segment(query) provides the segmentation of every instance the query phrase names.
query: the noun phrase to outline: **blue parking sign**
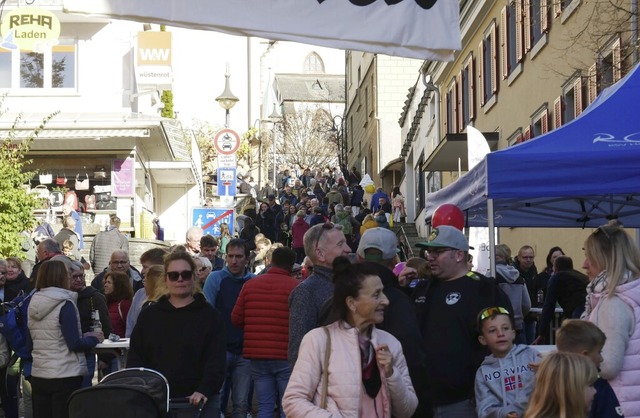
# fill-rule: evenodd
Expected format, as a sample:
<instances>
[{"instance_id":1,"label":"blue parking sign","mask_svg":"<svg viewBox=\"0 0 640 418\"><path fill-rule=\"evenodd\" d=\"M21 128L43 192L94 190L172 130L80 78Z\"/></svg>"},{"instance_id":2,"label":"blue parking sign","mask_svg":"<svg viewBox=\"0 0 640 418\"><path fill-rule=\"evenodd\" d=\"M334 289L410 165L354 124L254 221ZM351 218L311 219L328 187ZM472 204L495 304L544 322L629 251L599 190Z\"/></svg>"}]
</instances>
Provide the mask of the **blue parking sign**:
<instances>
[{"instance_id":1,"label":"blue parking sign","mask_svg":"<svg viewBox=\"0 0 640 418\"><path fill-rule=\"evenodd\" d=\"M236 174L236 167L219 167L217 173L217 186L218 196L236 196L237 181Z\"/></svg>"},{"instance_id":2,"label":"blue parking sign","mask_svg":"<svg viewBox=\"0 0 640 418\"><path fill-rule=\"evenodd\" d=\"M224 223L228 224L230 233L234 234L234 208L221 208L201 207L192 209L192 218L191 225L202 228L204 235L220 236L220 225Z\"/></svg>"}]
</instances>

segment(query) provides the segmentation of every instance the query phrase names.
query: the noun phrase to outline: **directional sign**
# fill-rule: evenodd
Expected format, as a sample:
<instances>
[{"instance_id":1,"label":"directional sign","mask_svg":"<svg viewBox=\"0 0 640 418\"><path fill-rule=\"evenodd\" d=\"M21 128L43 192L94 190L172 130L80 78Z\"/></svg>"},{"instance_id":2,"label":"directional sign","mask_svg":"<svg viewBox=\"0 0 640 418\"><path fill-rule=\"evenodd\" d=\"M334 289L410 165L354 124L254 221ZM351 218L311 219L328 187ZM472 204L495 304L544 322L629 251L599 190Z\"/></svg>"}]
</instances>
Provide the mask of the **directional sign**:
<instances>
[{"instance_id":1,"label":"directional sign","mask_svg":"<svg viewBox=\"0 0 640 418\"><path fill-rule=\"evenodd\" d=\"M234 233L234 208L220 208L200 207L192 209L192 220L191 225L202 228L204 235L212 235L216 237L220 235L220 224L225 223L229 226L230 234Z\"/></svg>"},{"instance_id":2,"label":"directional sign","mask_svg":"<svg viewBox=\"0 0 640 418\"><path fill-rule=\"evenodd\" d=\"M222 129L215 135L214 140L214 146L218 153L225 155L231 155L235 153L239 148L240 144L240 137L234 130L230 129Z\"/></svg>"},{"instance_id":3,"label":"directional sign","mask_svg":"<svg viewBox=\"0 0 640 418\"><path fill-rule=\"evenodd\" d=\"M217 184L218 196L235 196L237 187L236 178L236 168L234 167L232 168L218 168L217 175Z\"/></svg>"}]
</instances>

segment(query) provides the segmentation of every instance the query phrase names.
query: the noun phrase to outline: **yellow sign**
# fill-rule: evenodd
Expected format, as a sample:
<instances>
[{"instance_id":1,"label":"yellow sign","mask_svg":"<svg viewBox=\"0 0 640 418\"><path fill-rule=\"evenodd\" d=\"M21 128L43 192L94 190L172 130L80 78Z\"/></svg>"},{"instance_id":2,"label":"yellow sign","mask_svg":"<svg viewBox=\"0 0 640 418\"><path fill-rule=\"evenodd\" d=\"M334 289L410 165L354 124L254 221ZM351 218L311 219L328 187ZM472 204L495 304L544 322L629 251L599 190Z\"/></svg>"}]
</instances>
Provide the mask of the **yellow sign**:
<instances>
[{"instance_id":1,"label":"yellow sign","mask_svg":"<svg viewBox=\"0 0 640 418\"><path fill-rule=\"evenodd\" d=\"M27 7L13 10L7 13L2 19L0 23L0 32L3 40L2 45L8 49L7 46L14 46L22 51L29 52L44 52L58 43L61 27L59 20L50 10Z\"/></svg>"},{"instance_id":2,"label":"yellow sign","mask_svg":"<svg viewBox=\"0 0 640 418\"><path fill-rule=\"evenodd\" d=\"M141 91L150 89L155 90L171 90L173 78L171 63L172 55L171 33L167 32L157 32L147 31L138 33L137 45L135 59L135 75L138 89Z\"/></svg>"}]
</instances>

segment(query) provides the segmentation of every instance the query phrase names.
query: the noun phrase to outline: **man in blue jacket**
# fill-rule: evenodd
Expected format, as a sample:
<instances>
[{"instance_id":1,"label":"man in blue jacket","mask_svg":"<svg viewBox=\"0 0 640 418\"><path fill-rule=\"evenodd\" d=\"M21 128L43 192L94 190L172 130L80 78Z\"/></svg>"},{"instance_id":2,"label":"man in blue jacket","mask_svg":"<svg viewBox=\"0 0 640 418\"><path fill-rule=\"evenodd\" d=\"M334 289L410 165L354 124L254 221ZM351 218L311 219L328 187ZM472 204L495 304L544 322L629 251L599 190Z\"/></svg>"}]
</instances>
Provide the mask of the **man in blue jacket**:
<instances>
[{"instance_id":1,"label":"man in blue jacket","mask_svg":"<svg viewBox=\"0 0 640 418\"><path fill-rule=\"evenodd\" d=\"M242 329L235 327L231 321L231 314L244 283L255 276L246 270L249 259L249 248L242 239L233 239L227 243L226 266L221 270L212 272L206 280L203 290L206 300L221 313L225 327L227 347L226 379L222 390L221 411L225 410L227 401L224 394L228 392L227 388L231 384L232 402L232 416L246 416L249 407L248 398L251 382L251 370L250 361L242 356L244 334Z\"/></svg>"}]
</instances>

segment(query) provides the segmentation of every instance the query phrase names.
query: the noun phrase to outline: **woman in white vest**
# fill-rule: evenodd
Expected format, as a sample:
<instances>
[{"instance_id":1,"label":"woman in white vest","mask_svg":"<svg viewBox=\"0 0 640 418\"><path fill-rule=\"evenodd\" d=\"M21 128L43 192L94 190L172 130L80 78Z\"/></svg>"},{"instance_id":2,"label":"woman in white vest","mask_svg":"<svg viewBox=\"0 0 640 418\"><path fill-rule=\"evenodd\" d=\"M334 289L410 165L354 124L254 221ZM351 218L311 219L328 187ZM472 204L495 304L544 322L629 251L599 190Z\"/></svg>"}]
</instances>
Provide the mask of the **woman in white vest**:
<instances>
[{"instance_id":1,"label":"woman in white vest","mask_svg":"<svg viewBox=\"0 0 640 418\"><path fill-rule=\"evenodd\" d=\"M28 309L28 324L33 361L31 380L34 418L49 417L68 417L67 401L72 392L80 388L83 376L87 374L85 351L94 347L105 338L101 332L88 332L82 335L78 310L76 305L77 293L70 290L70 273L64 261L48 260L43 263L38 272L36 284L37 292L32 296Z\"/></svg>"}]
</instances>

